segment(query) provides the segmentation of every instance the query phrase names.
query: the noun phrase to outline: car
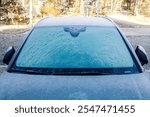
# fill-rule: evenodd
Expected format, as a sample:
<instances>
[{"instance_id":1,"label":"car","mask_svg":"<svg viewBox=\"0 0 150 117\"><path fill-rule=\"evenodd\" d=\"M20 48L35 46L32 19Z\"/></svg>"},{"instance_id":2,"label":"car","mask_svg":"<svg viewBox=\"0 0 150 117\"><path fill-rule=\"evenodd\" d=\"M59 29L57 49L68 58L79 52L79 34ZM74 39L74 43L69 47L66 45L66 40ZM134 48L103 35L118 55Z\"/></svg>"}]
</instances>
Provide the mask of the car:
<instances>
[{"instance_id":1,"label":"car","mask_svg":"<svg viewBox=\"0 0 150 117\"><path fill-rule=\"evenodd\" d=\"M3 62L8 65L7 70L2 73L0 80L0 99L5 100L150 100L150 74L144 70L143 65L148 63L148 57L143 47L138 44L135 50L133 48L126 37L117 25L112 20L107 17L99 16L101 17L79 16L61 16L59 17L47 17L39 21L31 30L24 40L20 47L16 51L13 46L9 48L3 58Z\"/></svg>"}]
</instances>

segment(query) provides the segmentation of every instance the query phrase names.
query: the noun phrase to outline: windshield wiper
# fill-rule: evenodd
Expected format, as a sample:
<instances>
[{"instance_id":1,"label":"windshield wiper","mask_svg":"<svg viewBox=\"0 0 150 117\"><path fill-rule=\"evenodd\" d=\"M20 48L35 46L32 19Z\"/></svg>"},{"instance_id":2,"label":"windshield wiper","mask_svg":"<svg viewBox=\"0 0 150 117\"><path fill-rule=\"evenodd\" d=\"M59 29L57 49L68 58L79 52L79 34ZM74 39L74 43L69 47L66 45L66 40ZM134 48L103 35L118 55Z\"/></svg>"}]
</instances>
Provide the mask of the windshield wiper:
<instances>
[{"instance_id":1,"label":"windshield wiper","mask_svg":"<svg viewBox=\"0 0 150 117\"><path fill-rule=\"evenodd\" d=\"M39 75L51 75L49 73L45 72L38 71L32 70L20 70L22 69L16 70L16 69L13 71L26 74Z\"/></svg>"},{"instance_id":2,"label":"windshield wiper","mask_svg":"<svg viewBox=\"0 0 150 117\"><path fill-rule=\"evenodd\" d=\"M13 72L17 72L26 74L39 75L114 75L112 73L98 72L74 72L70 71L69 73L69 71L65 72L61 71L62 72L57 71L49 72L48 71L34 70L30 69L32 70L27 70L23 69L25 70L19 69L14 69Z\"/></svg>"},{"instance_id":3,"label":"windshield wiper","mask_svg":"<svg viewBox=\"0 0 150 117\"><path fill-rule=\"evenodd\" d=\"M113 75L111 73L107 73L93 72L57 72L59 73L55 72L57 73L52 73L52 75Z\"/></svg>"}]
</instances>

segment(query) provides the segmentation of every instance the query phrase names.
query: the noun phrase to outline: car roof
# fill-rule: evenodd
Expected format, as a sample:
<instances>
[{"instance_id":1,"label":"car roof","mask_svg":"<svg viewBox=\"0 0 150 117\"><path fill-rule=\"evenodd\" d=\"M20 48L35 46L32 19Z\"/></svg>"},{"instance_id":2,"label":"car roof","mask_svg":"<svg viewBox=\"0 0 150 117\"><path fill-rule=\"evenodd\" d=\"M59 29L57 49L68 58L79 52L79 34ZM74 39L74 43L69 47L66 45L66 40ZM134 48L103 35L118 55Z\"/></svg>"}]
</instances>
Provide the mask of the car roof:
<instances>
[{"instance_id":1,"label":"car roof","mask_svg":"<svg viewBox=\"0 0 150 117\"><path fill-rule=\"evenodd\" d=\"M77 25L92 26L110 26L114 27L115 25L111 20L106 17L97 17L81 16L61 16L59 17L48 17L44 18L38 22L35 26L36 27L54 26L61 26L72 25L76 26Z\"/></svg>"}]
</instances>

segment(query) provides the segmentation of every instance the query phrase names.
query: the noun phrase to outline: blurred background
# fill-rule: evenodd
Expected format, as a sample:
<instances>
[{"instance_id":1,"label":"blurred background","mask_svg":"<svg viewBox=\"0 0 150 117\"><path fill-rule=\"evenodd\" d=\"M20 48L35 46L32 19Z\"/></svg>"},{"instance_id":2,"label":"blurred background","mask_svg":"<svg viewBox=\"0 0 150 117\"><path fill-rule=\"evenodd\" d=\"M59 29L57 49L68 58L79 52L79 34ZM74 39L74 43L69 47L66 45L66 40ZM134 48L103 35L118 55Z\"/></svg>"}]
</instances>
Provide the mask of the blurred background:
<instances>
[{"instance_id":1,"label":"blurred background","mask_svg":"<svg viewBox=\"0 0 150 117\"><path fill-rule=\"evenodd\" d=\"M140 15L144 17L150 17L150 0L0 0L0 23L3 24L30 24L30 25L43 17L47 16L51 16L70 15L80 15L93 16L100 15L109 16L113 14L121 14L131 16L139 16Z\"/></svg>"},{"instance_id":2,"label":"blurred background","mask_svg":"<svg viewBox=\"0 0 150 117\"><path fill-rule=\"evenodd\" d=\"M42 18L48 16L66 16L64 15L73 16L79 15L86 16L107 16L113 19L120 27L128 38L134 48L138 45L142 45L146 50L149 57L150 57L150 0L0 0L0 74L6 67L2 62L3 57L5 53L5 52L9 46L13 46L17 48L24 38L28 33L31 27L38 21ZM145 69L150 71L150 63L144 66Z\"/></svg>"}]
</instances>

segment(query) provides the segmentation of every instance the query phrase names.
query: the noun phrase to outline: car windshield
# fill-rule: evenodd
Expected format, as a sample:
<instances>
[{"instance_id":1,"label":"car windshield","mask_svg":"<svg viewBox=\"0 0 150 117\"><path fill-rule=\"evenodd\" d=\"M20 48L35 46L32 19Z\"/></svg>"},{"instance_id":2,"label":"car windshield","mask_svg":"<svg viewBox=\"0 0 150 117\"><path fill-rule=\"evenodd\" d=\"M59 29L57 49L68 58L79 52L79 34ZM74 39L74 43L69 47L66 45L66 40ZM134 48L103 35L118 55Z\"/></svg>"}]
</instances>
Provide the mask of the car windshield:
<instances>
[{"instance_id":1,"label":"car windshield","mask_svg":"<svg viewBox=\"0 0 150 117\"><path fill-rule=\"evenodd\" d=\"M87 26L57 26L53 27L39 27L34 29L29 36L27 40L20 51L15 63L15 69L39 71L51 73L59 72L60 74L63 73L105 73L114 74L131 73L138 72L137 68L129 51L122 37L118 31L115 27L109 27Z\"/></svg>"}]
</instances>

